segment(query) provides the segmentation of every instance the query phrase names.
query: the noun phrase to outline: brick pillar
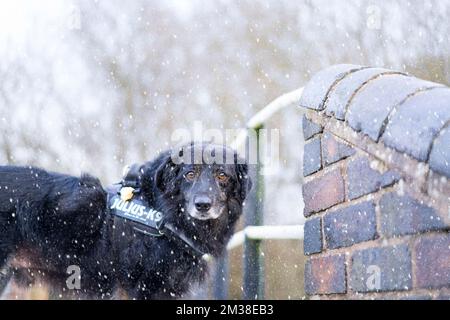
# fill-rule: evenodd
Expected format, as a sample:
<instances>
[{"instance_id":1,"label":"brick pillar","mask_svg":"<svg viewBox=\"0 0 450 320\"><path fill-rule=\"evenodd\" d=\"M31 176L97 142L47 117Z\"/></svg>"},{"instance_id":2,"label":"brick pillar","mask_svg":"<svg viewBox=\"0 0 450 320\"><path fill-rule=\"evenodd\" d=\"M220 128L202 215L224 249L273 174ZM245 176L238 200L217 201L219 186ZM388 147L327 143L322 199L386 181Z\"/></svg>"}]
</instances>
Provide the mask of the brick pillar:
<instances>
[{"instance_id":1,"label":"brick pillar","mask_svg":"<svg viewBox=\"0 0 450 320\"><path fill-rule=\"evenodd\" d=\"M305 225L304 253L308 257L305 269L305 292L313 298L362 298L366 299L395 298L446 299L450 297L450 89L442 85L422 80L394 71L350 65L337 65L317 73L306 86L300 104L306 111L302 123L305 141L303 168L305 179L303 186Z\"/></svg>"}]
</instances>

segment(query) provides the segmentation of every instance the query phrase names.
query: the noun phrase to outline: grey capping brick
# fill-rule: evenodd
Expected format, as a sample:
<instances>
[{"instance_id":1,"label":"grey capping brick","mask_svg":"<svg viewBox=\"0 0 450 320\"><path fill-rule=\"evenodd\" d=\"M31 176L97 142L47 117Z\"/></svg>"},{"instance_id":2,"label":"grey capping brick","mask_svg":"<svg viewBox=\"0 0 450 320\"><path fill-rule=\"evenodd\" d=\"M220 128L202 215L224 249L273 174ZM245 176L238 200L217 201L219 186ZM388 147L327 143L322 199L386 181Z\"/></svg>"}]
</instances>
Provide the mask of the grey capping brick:
<instances>
[{"instance_id":1,"label":"grey capping brick","mask_svg":"<svg viewBox=\"0 0 450 320\"><path fill-rule=\"evenodd\" d=\"M307 84L300 100L300 106L317 111L325 111L316 113L327 123L328 119L324 115L333 117L338 120L344 120L347 125L355 131L367 136L371 140L430 165L431 170L438 175L450 177L449 163L450 159L449 151L446 147L449 143L449 131L444 129L450 121L450 92L449 88L441 84L423 80L406 75L400 72L379 68L364 67L349 64L331 66L317 73ZM323 128L315 126L308 128L309 123L304 119L306 140L321 132ZM340 123L330 122L334 127ZM327 161L323 158L325 166Z\"/></svg>"},{"instance_id":2,"label":"grey capping brick","mask_svg":"<svg viewBox=\"0 0 450 320\"><path fill-rule=\"evenodd\" d=\"M351 72L364 68L358 65L346 64L338 64L340 65L335 65L321 71L315 74L305 87L302 96L300 100L300 106L312 109L319 110L323 109L325 100L330 89L335 83L344 77Z\"/></svg>"},{"instance_id":3,"label":"grey capping brick","mask_svg":"<svg viewBox=\"0 0 450 320\"><path fill-rule=\"evenodd\" d=\"M445 229L448 227L446 225L441 219L435 210L421 203L408 195L399 196L396 192L384 194L380 200L381 224L382 233L388 237L419 233Z\"/></svg>"},{"instance_id":4,"label":"grey capping brick","mask_svg":"<svg viewBox=\"0 0 450 320\"><path fill-rule=\"evenodd\" d=\"M395 291L410 290L412 287L412 270L411 255L407 245L400 245L396 246L371 248L354 252L352 259L352 263L350 279L350 286L353 291L360 292ZM380 281L379 286L373 286L370 277L379 276Z\"/></svg>"},{"instance_id":5,"label":"grey capping brick","mask_svg":"<svg viewBox=\"0 0 450 320\"><path fill-rule=\"evenodd\" d=\"M336 85L329 93L326 101L325 110L326 114L340 120L344 120L347 106L355 93L366 82L375 77L385 73L393 73L389 70L380 68L367 68L352 73L347 76L338 83Z\"/></svg>"},{"instance_id":6,"label":"grey capping brick","mask_svg":"<svg viewBox=\"0 0 450 320\"><path fill-rule=\"evenodd\" d=\"M320 137L316 137L311 140L305 144L304 148L304 152L303 169L304 176L307 176L318 171L322 168L321 145L321 141Z\"/></svg>"},{"instance_id":7,"label":"grey capping brick","mask_svg":"<svg viewBox=\"0 0 450 320\"><path fill-rule=\"evenodd\" d=\"M321 217L316 217L318 218L313 218L306 221L304 225L304 255L308 255L316 253L320 253L322 250L322 233L321 228L322 230Z\"/></svg>"},{"instance_id":8,"label":"grey capping brick","mask_svg":"<svg viewBox=\"0 0 450 320\"><path fill-rule=\"evenodd\" d=\"M371 168L370 165L369 158L365 157L358 157L349 161L347 171L347 181L348 199L355 199L367 194L369 194L377 191L384 187L390 186L400 179L400 175L394 171L390 170L384 173L381 173Z\"/></svg>"},{"instance_id":9,"label":"grey capping brick","mask_svg":"<svg viewBox=\"0 0 450 320\"><path fill-rule=\"evenodd\" d=\"M357 243L371 240L377 238L375 206L373 202L365 202L354 205L328 213L324 218L324 230L327 248L334 249L342 247L347 247Z\"/></svg>"},{"instance_id":10,"label":"grey capping brick","mask_svg":"<svg viewBox=\"0 0 450 320\"><path fill-rule=\"evenodd\" d=\"M371 81L355 95L349 106L346 117L349 124L354 130L359 131L367 135L374 141L378 141L389 115L395 106L399 104L410 95L420 90L433 87L439 86L438 84L402 75L383 75Z\"/></svg>"},{"instance_id":11,"label":"grey capping brick","mask_svg":"<svg viewBox=\"0 0 450 320\"><path fill-rule=\"evenodd\" d=\"M450 126L448 126L443 129L434 141L430 155L429 163L431 170L450 178Z\"/></svg>"},{"instance_id":12,"label":"grey capping brick","mask_svg":"<svg viewBox=\"0 0 450 320\"><path fill-rule=\"evenodd\" d=\"M441 88L420 93L410 98L402 105L398 109L388 124L385 132L382 137L382 141L389 147L393 148L399 152L403 152L421 161L427 161L434 138L444 126L446 122L450 120L450 90L446 88Z\"/></svg>"},{"instance_id":13,"label":"grey capping brick","mask_svg":"<svg viewBox=\"0 0 450 320\"><path fill-rule=\"evenodd\" d=\"M302 126L303 130L304 140L308 140L309 139L315 135L322 132L323 131L323 127L320 125L315 123L310 120L304 115L303 114L302 122Z\"/></svg>"}]
</instances>

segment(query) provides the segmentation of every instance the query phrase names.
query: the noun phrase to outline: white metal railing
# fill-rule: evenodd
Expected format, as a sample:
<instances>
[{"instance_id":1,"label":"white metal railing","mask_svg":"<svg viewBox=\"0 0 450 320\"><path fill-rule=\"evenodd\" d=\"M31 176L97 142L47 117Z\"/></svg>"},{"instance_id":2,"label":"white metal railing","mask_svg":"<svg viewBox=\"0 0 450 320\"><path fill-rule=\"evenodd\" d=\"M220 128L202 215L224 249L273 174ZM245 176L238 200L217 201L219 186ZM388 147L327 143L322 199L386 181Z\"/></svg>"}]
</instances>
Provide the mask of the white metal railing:
<instances>
[{"instance_id":1,"label":"white metal railing","mask_svg":"<svg viewBox=\"0 0 450 320\"><path fill-rule=\"evenodd\" d=\"M303 239L304 232L303 225L266 225L264 226L247 226L242 230L235 233L228 243L227 250L231 250L243 244L246 238L253 240L268 240L272 239L285 240L293 239L295 240L299 240Z\"/></svg>"},{"instance_id":2,"label":"white metal railing","mask_svg":"<svg viewBox=\"0 0 450 320\"><path fill-rule=\"evenodd\" d=\"M264 276L262 256L262 252L260 246L262 240L279 239L302 240L304 231L303 225L258 225L262 222L263 212L261 201L259 204L247 211L244 216L244 229L235 233L232 237L227 245L227 252L244 244L243 299L262 299L264 296ZM295 90L282 95L271 102L257 113L247 122L246 126L248 130L243 130L232 144L231 147L237 150L246 142L249 130L256 130L257 140L259 145L259 131L272 116L279 111L299 101L303 93L304 87ZM216 270L214 278L214 295L216 299L223 299L227 297L228 262L227 253L224 256L219 258L216 264ZM257 164L256 173L256 199L264 200L264 181L260 171L261 167ZM255 203L259 201L252 201Z\"/></svg>"},{"instance_id":3,"label":"white metal railing","mask_svg":"<svg viewBox=\"0 0 450 320\"><path fill-rule=\"evenodd\" d=\"M290 225L288 226L249 226L233 235L228 244L226 249L230 250L243 244L245 240L245 238L258 240L277 239L303 239L303 225ZM297 89L279 96L258 112L247 122L246 127L249 129L255 129L265 124L273 115L281 110L298 102L303 94L304 86ZM247 136L247 132L243 131L232 144L232 147L237 150L246 140Z\"/></svg>"},{"instance_id":4,"label":"white metal railing","mask_svg":"<svg viewBox=\"0 0 450 320\"><path fill-rule=\"evenodd\" d=\"M262 109L258 112L248 121L246 125L247 129L255 129L259 127L265 123L276 113L281 110L299 101L304 91L304 86L293 91L284 94L280 96L275 99ZM247 137L247 132L243 131L236 139L232 144L231 147L237 150L245 141Z\"/></svg>"}]
</instances>

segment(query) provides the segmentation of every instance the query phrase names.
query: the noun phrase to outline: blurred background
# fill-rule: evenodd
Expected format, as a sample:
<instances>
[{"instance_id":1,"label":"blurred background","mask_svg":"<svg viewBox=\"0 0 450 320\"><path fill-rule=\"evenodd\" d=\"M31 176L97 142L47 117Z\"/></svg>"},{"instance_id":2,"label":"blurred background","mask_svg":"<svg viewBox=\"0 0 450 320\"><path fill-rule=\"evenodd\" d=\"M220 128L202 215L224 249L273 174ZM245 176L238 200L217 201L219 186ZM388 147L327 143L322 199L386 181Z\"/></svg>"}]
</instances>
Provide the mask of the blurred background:
<instances>
[{"instance_id":1,"label":"blurred background","mask_svg":"<svg viewBox=\"0 0 450 320\"><path fill-rule=\"evenodd\" d=\"M359 0L237 1L228 0L102 1L39 1L0 1L0 164L30 164L74 174L86 171L98 176L106 184L119 181L124 164L149 160L171 145L171 133L180 128L191 130L195 121L201 121L203 128L228 129L243 128L248 119L277 96L303 86L314 72L336 63L348 63L387 67L408 72L420 77L446 84L450 82L449 32L450 0L374 1ZM301 192L301 164L302 154L301 111L293 105L270 120L268 127L280 130L282 164L278 172L266 178L265 224L303 224ZM303 297L303 257L299 253L300 241L267 241L264 248L266 259L266 298L283 299ZM242 293L242 251L238 249L231 253L230 298L240 298Z\"/></svg>"}]
</instances>

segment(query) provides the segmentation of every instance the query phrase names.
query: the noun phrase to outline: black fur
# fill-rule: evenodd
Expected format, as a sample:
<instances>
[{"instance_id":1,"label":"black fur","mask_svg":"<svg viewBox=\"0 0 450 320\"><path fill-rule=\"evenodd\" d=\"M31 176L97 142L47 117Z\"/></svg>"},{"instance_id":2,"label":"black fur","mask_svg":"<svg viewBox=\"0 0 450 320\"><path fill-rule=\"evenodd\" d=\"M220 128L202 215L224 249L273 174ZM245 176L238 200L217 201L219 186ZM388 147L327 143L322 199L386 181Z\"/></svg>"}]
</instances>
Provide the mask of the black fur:
<instances>
[{"instance_id":1,"label":"black fur","mask_svg":"<svg viewBox=\"0 0 450 320\"><path fill-rule=\"evenodd\" d=\"M87 175L76 177L54 173L31 167L0 166L0 269L11 259L27 261L28 265L20 270L16 269L16 277L25 272L30 279L39 274L58 292L70 297L111 299L118 288L124 290L131 299L182 298L192 284L204 280L207 270L205 261L179 242L167 237L152 237L136 232L129 221L107 214L106 206L106 192L97 178ZM242 211L243 202L250 184L247 174L247 165L235 163L227 166L232 172L226 185L221 185L221 192L226 195L226 212L216 219L195 220L186 213L186 182L183 174L186 164L173 164L169 150L153 161L146 163L143 168L142 189L150 205L163 213L169 222L195 242L203 251L215 256L221 254L233 232L234 227ZM70 290L66 289L67 267L75 264L81 268L81 290ZM202 167L211 169L211 165L201 164Z\"/></svg>"}]
</instances>

